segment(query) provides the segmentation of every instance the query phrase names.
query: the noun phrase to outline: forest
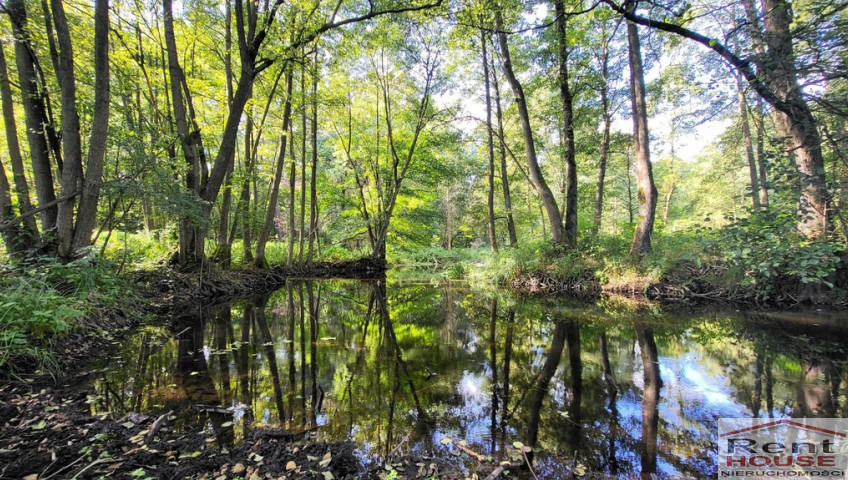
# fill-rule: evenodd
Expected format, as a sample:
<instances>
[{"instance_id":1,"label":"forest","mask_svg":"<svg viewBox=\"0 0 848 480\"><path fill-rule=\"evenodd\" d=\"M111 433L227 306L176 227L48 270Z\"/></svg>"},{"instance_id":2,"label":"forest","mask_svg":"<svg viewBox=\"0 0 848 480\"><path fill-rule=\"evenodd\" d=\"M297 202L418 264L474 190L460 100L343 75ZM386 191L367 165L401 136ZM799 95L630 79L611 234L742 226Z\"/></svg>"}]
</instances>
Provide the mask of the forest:
<instances>
[{"instance_id":1,"label":"forest","mask_svg":"<svg viewBox=\"0 0 848 480\"><path fill-rule=\"evenodd\" d=\"M27 375L54 381L101 358L104 346L128 341L145 360L185 365L195 348L218 350L231 345L233 375L266 375L247 367L239 345L255 345L258 363L262 347L283 338L278 362L295 361L285 345L310 335L312 346L361 329L361 344L396 362L393 381L377 367L376 382L397 382L417 369L438 380L434 364L403 360L401 352L448 334L449 318L467 318L466 333L492 316L491 343L516 309L545 316L536 302L554 302L555 327L539 327L540 342L556 361L525 382L528 393L566 387L568 413L581 384L581 332L570 311L592 325L591 342L602 341L603 381L612 376L603 317L624 321L621 312L656 312L660 305L722 305L755 310L813 308L836 311L848 305L848 222L842 208L848 193L848 0L532 0L225 0L1 0L0 97L3 113L0 153L0 376L11 381L0 393L7 402ZM342 366L303 346L301 375L312 368L311 425L316 428L324 402L323 373L340 393L344 371L365 368L360 357ZM652 327L638 322L633 333L616 331L621 345L636 342L646 366L658 363ZM142 390L132 405L87 412L168 412ZM266 356L281 424L288 425L273 351ZM576 456L561 468L613 472L605 462ZM403 308L421 294L441 309L417 325L409 319L436 307ZM205 387L229 392L230 376L215 369ZM76 466L84 479L108 465L96 456ZM836 406L843 375L840 365L827 372ZM504 391L495 355L491 412ZM494 304L483 308L453 291L457 284ZM565 342L572 367L567 379L555 372ZM512 411L538 413L546 394L530 394L531 405ZM716 473L678 465L664 472L697 476ZM440 286L442 293L406 291L418 281ZM648 369L645 378L661 397L660 371ZM0 434L2 455L24 441ZM345 307L355 317L320 326L317 317L335 319ZM418 396L409 379L417 422L426 410ZM762 381L765 353L756 349L756 383ZM195 326L193 344L167 347ZM56 459L34 479L62 474ZM404 449L389 435L384 458ZM262 388L234 387L244 402ZM281 315L300 316L300 326L283 327ZM656 473L657 431L653 432L654 458L642 461ZM325 279L355 279L361 286L340 286ZM531 473L534 457L516 446ZM214 405L237 401L223 392ZM209 473L197 465L181 476ZM737 327L755 338L762 328ZM538 430L523 440L534 449ZM381 332L372 340L372 315ZM493 467L481 475L507 475ZM214 304L221 312L196 313ZM750 340L757 349L773 340ZM257 319L266 309L274 322ZM319 439L346 440L338 433ZM334 308L351 298L357 305Z\"/></svg>"}]
</instances>

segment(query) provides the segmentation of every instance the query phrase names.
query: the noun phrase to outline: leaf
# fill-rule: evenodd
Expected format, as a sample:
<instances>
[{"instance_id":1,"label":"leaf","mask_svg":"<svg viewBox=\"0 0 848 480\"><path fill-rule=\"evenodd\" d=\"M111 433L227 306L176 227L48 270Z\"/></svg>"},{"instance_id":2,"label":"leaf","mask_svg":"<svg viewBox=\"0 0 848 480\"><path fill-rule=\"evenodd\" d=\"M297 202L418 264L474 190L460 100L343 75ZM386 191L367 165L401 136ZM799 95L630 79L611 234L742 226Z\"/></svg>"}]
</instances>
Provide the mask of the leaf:
<instances>
[{"instance_id":1,"label":"leaf","mask_svg":"<svg viewBox=\"0 0 848 480\"><path fill-rule=\"evenodd\" d=\"M179 459L183 459L196 458L202 455L202 452L198 451L194 451L196 452L185 453L181 454L178 458Z\"/></svg>"},{"instance_id":2,"label":"leaf","mask_svg":"<svg viewBox=\"0 0 848 480\"><path fill-rule=\"evenodd\" d=\"M296 463L293 461L291 460L287 462L285 469L288 471L296 470L298 467Z\"/></svg>"},{"instance_id":3,"label":"leaf","mask_svg":"<svg viewBox=\"0 0 848 480\"><path fill-rule=\"evenodd\" d=\"M227 428L232 426L233 424L233 422L229 422L229 421L221 424L221 428Z\"/></svg>"},{"instance_id":4,"label":"leaf","mask_svg":"<svg viewBox=\"0 0 848 480\"><path fill-rule=\"evenodd\" d=\"M515 441L514 443L513 441L513 446L518 449L523 449L524 445L523 443L519 441Z\"/></svg>"},{"instance_id":5,"label":"leaf","mask_svg":"<svg viewBox=\"0 0 848 480\"><path fill-rule=\"evenodd\" d=\"M574 468L573 473L578 476L584 476L586 472L586 468L582 463L578 463Z\"/></svg>"},{"instance_id":6,"label":"leaf","mask_svg":"<svg viewBox=\"0 0 848 480\"><path fill-rule=\"evenodd\" d=\"M135 424L132 422L128 421L123 423L120 425L127 429L132 428L137 424Z\"/></svg>"},{"instance_id":7,"label":"leaf","mask_svg":"<svg viewBox=\"0 0 848 480\"><path fill-rule=\"evenodd\" d=\"M322 472L322 476L323 475L325 480L334 480L335 476L331 473L333 472L325 471L327 472Z\"/></svg>"},{"instance_id":8,"label":"leaf","mask_svg":"<svg viewBox=\"0 0 848 480\"><path fill-rule=\"evenodd\" d=\"M442 445L448 445L454 442L453 441L450 437L443 437L440 442L441 442Z\"/></svg>"},{"instance_id":9,"label":"leaf","mask_svg":"<svg viewBox=\"0 0 848 480\"><path fill-rule=\"evenodd\" d=\"M41 430L45 428L46 426L46 421L43 419L41 420L35 424L31 425L31 429L34 430Z\"/></svg>"}]
</instances>

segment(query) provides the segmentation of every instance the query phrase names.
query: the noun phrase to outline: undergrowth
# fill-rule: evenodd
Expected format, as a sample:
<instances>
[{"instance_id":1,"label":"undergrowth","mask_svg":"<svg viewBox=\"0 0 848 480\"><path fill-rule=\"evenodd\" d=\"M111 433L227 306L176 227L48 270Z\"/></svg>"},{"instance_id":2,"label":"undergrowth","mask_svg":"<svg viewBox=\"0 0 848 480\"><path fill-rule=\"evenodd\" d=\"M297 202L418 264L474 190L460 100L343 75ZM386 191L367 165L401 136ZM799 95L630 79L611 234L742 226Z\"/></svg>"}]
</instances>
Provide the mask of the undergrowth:
<instances>
[{"instance_id":1,"label":"undergrowth","mask_svg":"<svg viewBox=\"0 0 848 480\"><path fill-rule=\"evenodd\" d=\"M83 325L84 319L96 309L126 301L130 292L126 281L116 274L114 264L97 258L93 253L71 262L62 263L50 257L39 257L22 262L0 265L0 371L12 374L29 368L53 370L57 367L56 350L66 336Z\"/></svg>"}]
</instances>

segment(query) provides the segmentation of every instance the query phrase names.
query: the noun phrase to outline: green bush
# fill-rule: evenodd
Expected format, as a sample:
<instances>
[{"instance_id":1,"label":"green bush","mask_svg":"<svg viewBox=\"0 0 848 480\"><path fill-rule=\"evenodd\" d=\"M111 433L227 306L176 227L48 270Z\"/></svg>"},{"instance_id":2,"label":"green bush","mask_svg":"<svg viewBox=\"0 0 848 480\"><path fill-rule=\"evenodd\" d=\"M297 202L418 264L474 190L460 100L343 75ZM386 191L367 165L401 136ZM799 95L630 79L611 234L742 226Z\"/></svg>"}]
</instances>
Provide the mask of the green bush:
<instances>
[{"instance_id":1,"label":"green bush","mask_svg":"<svg viewBox=\"0 0 848 480\"><path fill-rule=\"evenodd\" d=\"M792 289L800 284L825 287L829 289L835 288L830 280L836 272L845 246L825 241L811 241L804 238L796 229L797 217L791 213L776 213L768 212L742 219L717 231L714 239L708 244L730 267L734 267L743 272L743 282L748 285L754 285L766 291L778 291L782 289Z\"/></svg>"}]
</instances>

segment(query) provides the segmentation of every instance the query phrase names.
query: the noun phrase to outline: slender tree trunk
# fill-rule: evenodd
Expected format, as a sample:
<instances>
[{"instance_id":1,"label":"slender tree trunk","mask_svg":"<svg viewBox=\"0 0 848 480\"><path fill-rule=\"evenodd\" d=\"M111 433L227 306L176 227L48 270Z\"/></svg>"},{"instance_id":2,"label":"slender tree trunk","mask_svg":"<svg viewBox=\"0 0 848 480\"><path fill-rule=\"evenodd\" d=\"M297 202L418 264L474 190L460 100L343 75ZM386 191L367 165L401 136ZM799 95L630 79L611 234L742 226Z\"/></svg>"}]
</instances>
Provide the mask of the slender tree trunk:
<instances>
[{"instance_id":1,"label":"slender tree trunk","mask_svg":"<svg viewBox=\"0 0 848 480\"><path fill-rule=\"evenodd\" d=\"M300 217L298 241L298 263L301 268L304 264L304 245L305 237L304 237L306 213L306 162L307 128L308 120L307 111L306 78L305 54L303 54L304 64L301 69L301 80L300 84L301 100L301 176L300 203ZM304 49L301 53L305 53Z\"/></svg>"},{"instance_id":2,"label":"slender tree trunk","mask_svg":"<svg viewBox=\"0 0 848 480\"><path fill-rule=\"evenodd\" d=\"M54 203L56 199L52 172L50 162L46 128L49 123L44 102L36 72L36 62L30 42L25 4L24 0L7 0L6 10L11 20L15 41L15 55L26 123L28 140L32 162L32 168L39 205L54 205L41 211L42 231L46 232L55 229L58 211Z\"/></svg>"},{"instance_id":3,"label":"slender tree trunk","mask_svg":"<svg viewBox=\"0 0 848 480\"><path fill-rule=\"evenodd\" d=\"M287 267L291 268L293 264L294 256L295 217L295 199L296 165L296 158L294 154L294 146L293 131L290 125L287 130L289 133L290 151L291 159L289 177L288 225L287 240L288 246L287 263Z\"/></svg>"},{"instance_id":4,"label":"slender tree trunk","mask_svg":"<svg viewBox=\"0 0 848 480\"><path fill-rule=\"evenodd\" d=\"M484 82L485 88L486 112L487 150L488 156L488 230L490 245L493 252L497 253L498 249L496 237L494 205L494 191L495 187L494 182L495 167L494 160L494 143L492 122L491 119L492 115L489 72L489 65L488 58L486 33L480 30Z\"/></svg>"},{"instance_id":5,"label":"slender tree trunk","mask_svg":"<svg viewBox=\"0 0 848 480\"><path fill-rule=\"evenodd\" d=\"M647 120L647 106L645 98L645 90L640 41L636 24L628 23L627 27L630 73L630 82L632 113L634 128L634 140L635 168L638 187L639 217L630 251L631 257L638 257L651 251L651 239L654 223L657 198L658 194L653 179L649 148L649 136Z\"/></svg>"},{"instance_id":6,"label":"slender tree trunk","mask_svg":"<svg viewBox=\"0 0 848 480\"><path fill-rule=\"evenodd\" d=\"M79 191L80 184L83 180L82 165L82 149L80 135L80 124L76 102L76 86L74 68L74 56L70 34L62 0L50 0L59 51L58 61L59 69L56 73L62 96L61 108L62 114L62 142L64 161L61 177L61 196L66 196ZM69 257L73 254L74 220L74 209L77 201L73 198L58 204L57 229L59 252L60 257Z\"/></svg>"},{"instance_id":7,"label":"slender tree trunk","mask_svg":"<svg viewBox=\"0 0 848 480\"><path fill-rule=\"evenodd\" d=\"M255 193L251 203L251 185L255 182L256 174L256 163L257 159L255 152L252 148L253 142L253 127L254 123L249 109L247 116L244 143L245 165L244 179L242 188L240 201L241 205L239 215L241 215L242 226L243 262L248 263L254 260L252 245L253 230L255 215L255 208L258 197Z\"/></svg>"},{"instance_id":8,"label":"slender tree trunk","mask_svg":"<svg viewBox=\"0 0 848 480\"><path fill-rule=\"evenodd\" d=\"M18 138L17 126L14 114L14 107L8 74L8 70L4 50L0 44L0 97L2 101L3 116L8 150L12 169L14 184L20 212L23 215L33 210L29 195L29 190ZM34 215L27 215L22 222L24 231L29 238L31 242L35 242L39 235L36 219Z\"/></svg>"},{"instance_id":9,"label":"slender tree trunk","mask_svg":"<svg viewBox=\"0 0 848 480\"><path fill-rule=\"evenodd\" d=\"M563 200L565 207L564 240L568 246L575 247L577 240L578 213L577 206L577 171L575 153L575 142L573 104L573 96L570 89L568 66L569 52L567 42L567 19L563 0L555 0L556 25L559 45L559 68L558 75L560 99L563 107L563 128L561 134L565 144L565 196Z\"/></svg>"},{"instance_id":10,"label":"slender tree trunk","mask_svg":"<svg viewBox=\"0 0 848 480\"><path fill-rule=\"evenodd\" d=\"M601 74L601 110L603 124L602 135L599 156L599 167L595 203L594 217L592 231L593 235L597 234L601 227L602 223L604 195L604 186L610 143L610 136L611 120L609 100L609 40L606 36L606 28L604 28L604 38L602 39Z\"/></svg>"},{"instance_id":11,"label":"slender tree trunk","mask_svg":"<svg viewBox=\"0 0 848 480\"><path fill-rule=\"evenodd\" d=\"M312 78L312 110L310 135L311 143L310 190L310 207L309 240L307 262L309 269L313 267L314 247L315 241L317 240L318 228L317 181L318 146L317 141L318 117L318 77L320 70L318 48L316 47L314 55L314 70Z\"/></svg>"},{"instance_id":12,"label":"slender tree trunk","mask_svg":"<svg viewBox=\"0 0 848 480\"><path fill-rule=\"evenodd\" d=\"M510 241L510 247L515 247L517 243L517 237L514 219L512 209L512 203L506 157L506 150L500 92L497 71L494 67L494 57L492 60L492 83L494 88L495 96L496 117L498 126L500 169L501 180L504 198L504 207L506 211L508 233Z\"/></svg>"},{"instance_id":13,"label":"slender tree trunk","mask_svg":"<svg viewBox=\"0 0 848 480\"><path fill-rule=\"evenodd\" d=\"M563 243L564 239L562 219L555 199L543 176L541 169L538 163L529 114L523 89L513 70L506 34L503 25L502 15L499 9L495 7L495 18L498 38L503 62L503 70L514 93L523 135L528 164L529 175L542 201L542 205L546 211L552 234L555 243Z\"/></svg>"},{"instance_id":14,"label":"slender tree trunk","mask_svg":"<svg viewBox=\"0 0 848 480\"><path fill-rule=\"evenodd\" d=\"M755 119L757 135L756 148L756 156L759 174L760 202L763 209L767 210L769 206L769 199L767 173L765 161L765 151L764 147L765 135L764 112L764 107L762 98L758 98L756 108Z\"/></svg>"},{"instance_id":15,"label":"slender tree trunk","mask_svg":"<svg viewBox=\"0 0 848 480\"><path fill-rule=\"evenodd\" d=\"M94 109L86 172L74 232L73 251L90 246L92 234L96 223L97 211L106 152L110 101L109 48L109 0L95 0L95 29L94 40L95 88Z\"/></svg>"},{"instance_id":16,"label":"slender tree trunk","mask_svg":"<svg viewBox=\"0 0 848 480\"><path fill-rule=\"evenodd\" d=\"M749 170L751 185L751 196L753 209L756 213L761 209L760 200L760 195L756 160L754 154L754 149L748 116L747 100L740 75L735 75L740 115L740 120L747 161Z\"/></svg>"},{"instance_id":17,"label":"slender tree trunk","mask_svg":"<svg viewBox=\"0 0 848 480\"><path fill-rule=\"evenodd\" d=\"M10 185L7 178L5 168L0 158L0 234L7 253L11 258L18 257L22 251L26 249L29 242L25 239L24 231L20 225L10 223L15 216L12 206Z\"/></svg>"},{"instance_id":18,"label":"slender tree trunk","mask_svg":"<svg viewBox=\"0 0 848 480\"><path fill-rule=\"evenodd\" d=\"M289 132L289 127L291 116L291 102L293 83L293 73L289 71L286 75L286 100L284 105L282 134L278 143L274 175L262 230L257 241L256 254L254 262L258 267L266 267L265 254L265 248L274 224L276 209L279 197L279 189L285 163L286 153L286 144L287 140L285 132Z\"/></svg>"}]
</instances>

